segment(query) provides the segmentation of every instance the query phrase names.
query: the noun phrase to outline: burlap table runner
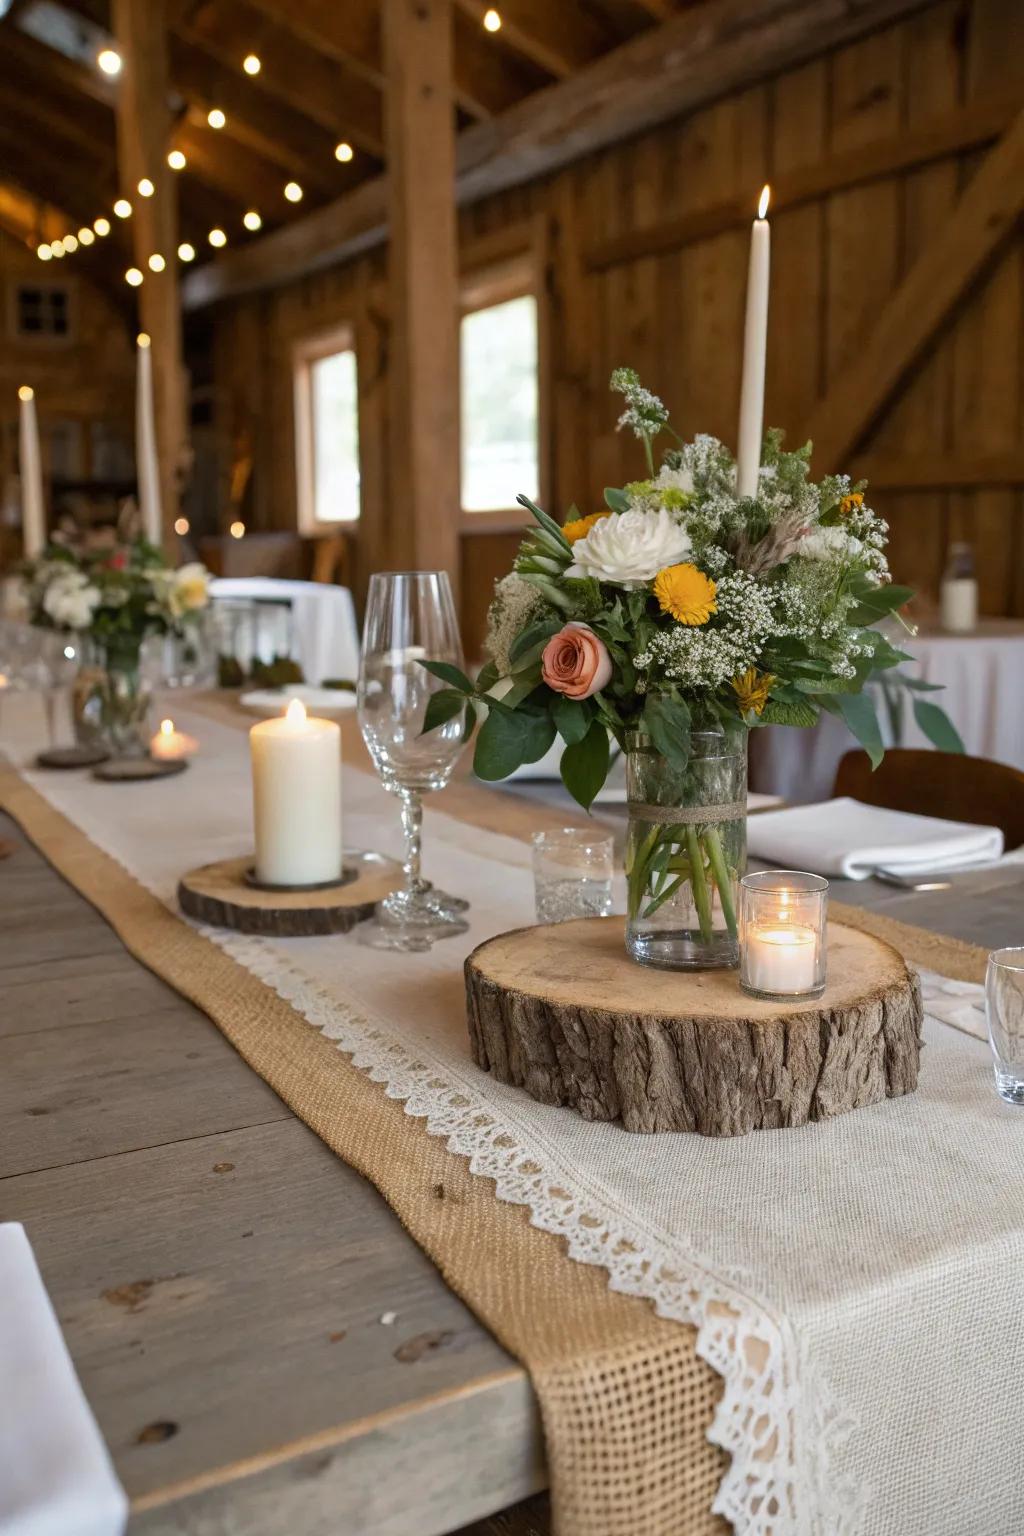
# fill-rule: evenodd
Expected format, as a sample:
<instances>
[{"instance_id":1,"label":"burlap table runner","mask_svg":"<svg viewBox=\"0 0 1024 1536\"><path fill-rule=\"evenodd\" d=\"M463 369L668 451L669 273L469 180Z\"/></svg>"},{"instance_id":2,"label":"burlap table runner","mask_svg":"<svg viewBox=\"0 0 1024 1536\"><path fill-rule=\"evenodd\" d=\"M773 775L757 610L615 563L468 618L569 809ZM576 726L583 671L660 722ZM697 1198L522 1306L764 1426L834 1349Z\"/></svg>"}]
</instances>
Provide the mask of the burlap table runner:
<instances>
[{"instance_id":1,"label":"burlap table runner","mask_svg":"<svg viewBox=\"0 0 1024 1536\"><path fill-rule=\"evenodd\" d=\"M602 1269L570 1261L560 1240L531 1226L527 1209L497 1201L490 1181L471 1175L466 1160L451 1153L270 988L181 920L8 768L0 769L0 801L62 874L104 915L134 955L207 1013L247 1061L334 1151L373 1182L452 1287L530 1373L541 1407L547 1446L555 1528L561 1536L699 1536L729 1529L710 1509L726 1459L705 1437L722 1389L716 1373L695 1355L695 1329L656 1316L650 1303L610 1292ZM840 907L835 914L890 940L911 960L966 981L984 977L985 951L856 909ZM445 811L474 825L524 835L549 817L468 783L449 790ZM208 711L230 719L219 704Z\"/></svg>"}]
</instances>

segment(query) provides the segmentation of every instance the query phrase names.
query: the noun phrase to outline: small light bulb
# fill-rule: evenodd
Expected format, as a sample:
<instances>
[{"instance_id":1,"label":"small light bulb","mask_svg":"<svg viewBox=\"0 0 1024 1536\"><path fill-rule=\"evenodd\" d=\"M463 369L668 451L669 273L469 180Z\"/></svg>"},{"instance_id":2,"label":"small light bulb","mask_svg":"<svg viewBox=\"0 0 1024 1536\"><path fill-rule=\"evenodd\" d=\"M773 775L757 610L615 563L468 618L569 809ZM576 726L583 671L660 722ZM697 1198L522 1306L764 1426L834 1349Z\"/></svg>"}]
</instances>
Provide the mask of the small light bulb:
<instances>
[{"instance_id":1,"label":"small light bulb","mask_svg":"<svg viewBox=\"0 0 1024 1536\"><path fill-rule=\"evenodd\" d=\"M261 59L256 55L250 52L243 61L243 68L246 73L251 76L255 76L260 72L261 66Z\"/></svg>"},{"instance_id":2,"label":"small light bulb","mask_svg":"<svg viewBox=\"0 0 1024 1536\"><path fill-rule=\"evenodd\" d=\"M144 177L138 182L137 189L138 193L144 198L148 198L153 196L155 192L155 186L151 179Z\"/></svg>"},{"instance_id":3,"label":"small light bulb","mask_svg":"<svg viewBox=\"0 0 1024 1536\"><path fill-rule=\"evenodd\" d=\"M18 396L21 401L27 402L34 399L34 391L31 386L23 385L18 388Z\"/></svg>"},{"instance_id":4,"label":"small light bulb","mask_svg":"<svg viewBox=\"0 0 1024 1536\"><path fill-rule=\"evenodd\" d=\"M167 156L167 164L172 170L179 171L185 168L187 164L187 159L184 153L179 149L172 149Z\"/></svg>"},{"instance_id":5,"label":"small light bulb","mask_svg":"<svg viewBox=\"0 0 1024 1536\"><path fill-rule=\"evenodd\" d=\"M207 115L207 121L210 127L218 130L224 128L226 121L226 117L224 112L219 108L211 108Z\"/></svg>"},{"instance_id":6,"label":"small light bulb","mask_svg":"<svg viewBox=\"0 0 1024 1536\"><path fill-rule=\"evenodd\" d=\"M284 188L284 197L291 202L296 203L302 199L303 195L303 191L300 185L293 181L289 181Z\"/></svg>"},{"instance_id":7,"label":"small light bulb","mask_svg":"<svg viewBox=\"0 0 1024 1536\"><path fill-rule=\"evenodd\" d=\"M246 531L244 522L237 520L230 523L229 532L232 537L236 539L240 539L244 536Z\"/></svg>"},{"instance_id":8,"label":"small light bulb","mask_svg":"<svg viewBox=\"0 0 1024 1536\"><path fill-rule=\"evenodd\" d=\"M227 242L227 237L224 231L220 227L215 227L209 231L208 238L210 244L215 247L219 248L224 246Z\"/></svg>"},{"instance_id":9,"label":"small light bulb","mask_svg":"<svg viewBox=\"0 0 1024 1536\"><path fill-rule=\"evenodd\" d=\"M95 242L95 235L93 229L87 226L84 226L78 230L78 240L81 246L89 246Z\"/></svg>"},{"instance_id":10,"label":"small light bulb","mask_svg":"<svg viewBox=\"0 0 1024 1536\"><path fill-rule=\"evenodd\" d=\"M41 261L48 261L53 259L53 252L48 244L42 244L37 247L37 255Z\"/></svg>"},{"instance_id":11,"label":"small light bulb","mask_svg":"<svg viewBox=\"0 0 1024 1536\"><path fill-rule=\"evenodd\" d=\"M148 266L151 271L155 273L159 273L165 270L166 265L165 258L159 253L153 253L148 259Z\"/></svg>"},{"instance_id":12,"label":"small light bulb","mask_svg":"<svg viewBox=\"0 0 1024 1536\"><path fill-rule=\"evenodd\" d=\"M244 214L243 223L246 229L252 231L256 231L260 229L262 224L262 219L258 211L254 210L249 210Z\"/></svg>"},{"instance_id":13,"label":"small light bulb","mask_svg":"<svg viewBox=\"0 0 1024 1536\"><path fill-rule=\"evenodd\" d=\"M63 648L63 654L66 659L71 660L75 659L76 654L76 650L74 646L69 644Z\"/></svg>"},{"instance_id":14,"label":"small light bulb","mask_svg":"<svg viewBox=\"0 0 1024 1536\"><path fill-rule=\"evenodd\" d=\"M50 242L50 250L52 256L58 259L64 257L64 249L63 242L58 239Z\"/></svg>"},{"instance_id":15,"label":"small light bulb","mask_svg":"<svg viewBox=\"0 0 1024 1536\"><path fill-rule=\"evenodd\" d=\"M114 48L105 47L98 53L96 61L98 66L102 72L111 77L116 77L122 70L122 58Z\"/></svg>"},{"instance_id":16,"label":"small light bulb","mask_svg":"<svg viewBox=\"0 0 1024 1536\"><path fill-rule=\"evenodd\" d=\"M342 141L336 145L334 153L336 159L340 162L345 163L349 162L353 159L354 153L352 146L348 142Z\"/></svg>"},{"instance_id":17,"label":"small light bulb","mask_svg":"<svg viewBox=\"0 0 1024 1536\"><path fill-rule=\"evenodd\" d=\"M118 218L125 219L131 216L132 210L132 204L125 198L120 198L114 203L113 211Z\"/></svg>"},{"instance_id":18,"label":"small light bulb","mask_svg":"<svg viewBox=\"0 0 1024 1536\"><path fill-rule=\"evenodd\" d=\"M63 239L63 246L66 253L72 253L78 249L78 239L73 235L68 233Z\"/></svg>"},{"instance_id":19,"label":"small light bulb","mask_svg":"<svg viewBox=\"0 0 1024 1536\"><path fill-rule=\"evenodd\" d=\"M196 254L195 249L191 243L184 242L179 245L177 252L179 259L184 262L190 262L194 259Z\"/></svg>"},{"instance_id":20,"label":"small light bulb","mask_svg":"<svg viewBox=\"0 0 1024 1536\"><path fill-rule=\"evenodd\" d=\"M100 216L94 222L93 227L97 235L104 237L110 233L110 222L106 217Z\"/></svg>"},{"instance_id":21,"label":"small light bulb","mask_svg":"<svg viewBox=\"0 0 1024 1536\"><path fill-rule=\"evenodd\" d=\"M190 530L190 524L188 519L183 516L179 516L175 521L173 526L175 533L181 536L187 535Z\"/></svg>"},{"instance_id":22,"label":"small light bulb","mask_svg":"<svg viewBox=\"0 0 1024 1536\"><path fill-rule=\"evenodd\" d=\"M127 270L125 274L125 279L128 284L133 287L138 287L143 283L144 279L143 273L137 268L133 267Z\"/></svg>"},{"instance_id":23,"label":"small light bulb","mask_svg":"<svg viewBox=\"0 0 1024 1536\"><path fill-rule=\"evenodd\" d=\"M500 30L502 24L501 17L498 11L492 8L487 10L483 18L483 26L488 32L495 33Z\"/></svg>"}]
</instances>

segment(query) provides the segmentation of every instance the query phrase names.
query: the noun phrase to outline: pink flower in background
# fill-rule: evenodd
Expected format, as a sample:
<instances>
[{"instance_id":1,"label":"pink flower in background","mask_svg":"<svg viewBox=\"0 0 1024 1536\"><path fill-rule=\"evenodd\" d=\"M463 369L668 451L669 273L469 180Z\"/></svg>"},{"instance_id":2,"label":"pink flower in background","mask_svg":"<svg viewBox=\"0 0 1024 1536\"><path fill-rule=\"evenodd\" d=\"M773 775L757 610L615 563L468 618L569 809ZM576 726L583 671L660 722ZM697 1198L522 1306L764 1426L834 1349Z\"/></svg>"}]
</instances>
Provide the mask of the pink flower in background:
<instances>
[{"instance_id":1,"label":"pink flower in background","mask_svg":"<svg viewBox=\"0 0 1024 1536\"><path fill-rule=\"evenodd\" d=\"M606 686L612 676L612 662L605 645L588 625L578 622L569 622L547 643L542 654L542 680L553 690L577 701L588 698Z\"/></svg>"}]
</instances>

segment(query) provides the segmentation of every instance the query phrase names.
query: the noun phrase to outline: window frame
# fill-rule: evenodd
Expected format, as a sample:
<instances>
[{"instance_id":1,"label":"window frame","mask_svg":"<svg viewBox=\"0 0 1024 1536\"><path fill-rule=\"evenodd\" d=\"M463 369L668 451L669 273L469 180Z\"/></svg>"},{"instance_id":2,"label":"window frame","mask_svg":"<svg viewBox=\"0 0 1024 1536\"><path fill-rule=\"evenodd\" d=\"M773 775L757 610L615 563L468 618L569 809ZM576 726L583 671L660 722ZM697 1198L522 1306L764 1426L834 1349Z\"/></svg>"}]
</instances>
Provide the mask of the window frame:
<instances>
[{"instance_id":1,"label":"window frame","mask_svg":"<svg viewBox=\"0 0 1024 1536\"><path fill-rule=\"evenodd\" d=\"M362 417L359 400L360 362L355 326L347 321L300 338L292 346L293 399L294 421L297 527L300 534L309 537L357 531L361 527L363 514ZM319 520L316 511L316 465L315 420L313 404L313 365L327 357L350 350L355 358L357 415L357 451L360 471L359 512L354 519Z\"/></svg>"},{"instance_id":2,"label":"window frame","mask_svg":"<svg viewBox=\"0 0 1024 1536\"><path fill-rule=\"evenodd\" d=\"M460 355L461 359L461 323L466 315L524 296L533 296L536 304L537 344L537 438L539 501L544 505L550 488L549 373L549 320L546 299L546 242L544 221L537 219L470 242L462 253L459 303ZM531 514L514 503L508 508L474 511L461 507L462 453L461 449L462 379L460 362L459 379L459 402L460 530L463 534L517 532L532 522Z\"/></svg>"}]
</instances>

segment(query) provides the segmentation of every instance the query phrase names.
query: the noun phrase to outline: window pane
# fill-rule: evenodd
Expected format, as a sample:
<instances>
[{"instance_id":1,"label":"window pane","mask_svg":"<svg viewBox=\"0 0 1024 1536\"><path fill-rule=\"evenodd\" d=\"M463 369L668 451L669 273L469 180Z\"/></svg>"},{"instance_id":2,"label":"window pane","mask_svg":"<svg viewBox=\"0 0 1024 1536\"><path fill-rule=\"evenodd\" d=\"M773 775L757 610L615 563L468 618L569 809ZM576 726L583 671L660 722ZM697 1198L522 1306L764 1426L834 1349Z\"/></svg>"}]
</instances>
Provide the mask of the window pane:
<instances>
[{"instance_id":1,"label":"window pane","mask_svg":"<svg viewBox=\"0 0 1024 1536\"><path fill-rule=\"evenodd\" d=\"M356 358L354 350L349 349L314 361L310 366L313 421L315 515L318 522L352 521L359 516L358 408Z\"/></svg>"},{"instance_id":2,"label":"window pane","mask_svg":"<svg viewBox=\"0 0 1024 1536\"><path fill-rule=\"evenodd\" d=\"M462 506L468 512L514 508L518 493L535 498L539 495L538 452L537 311L534 296L525 296L467 314L461 324L461 388Z\"/></svg>"}]
</instances>

